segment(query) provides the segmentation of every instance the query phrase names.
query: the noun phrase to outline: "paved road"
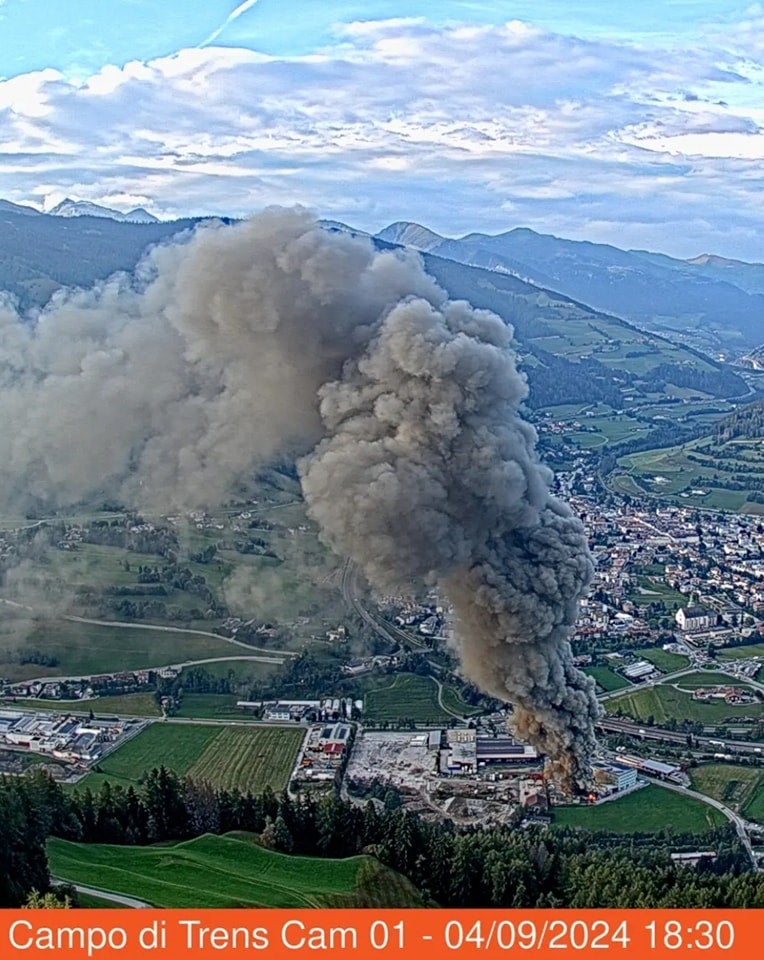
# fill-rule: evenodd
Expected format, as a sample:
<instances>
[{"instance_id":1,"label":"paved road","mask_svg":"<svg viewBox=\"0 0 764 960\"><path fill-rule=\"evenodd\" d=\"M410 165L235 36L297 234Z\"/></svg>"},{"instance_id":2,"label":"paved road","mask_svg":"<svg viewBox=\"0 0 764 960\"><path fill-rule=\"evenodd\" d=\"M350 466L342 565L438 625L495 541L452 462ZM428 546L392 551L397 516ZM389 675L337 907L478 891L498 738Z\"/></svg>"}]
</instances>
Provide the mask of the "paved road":
<instances>
[{"instance_id":1,"label":"paved road","mask_svg":"<svg viewBox=\"0 0 764 960\"><path fill-rule=\"evenodd\" d=\"M221 662L251 662L281 665L285 662L284 658L273 656L269 657L253 655L249 656L237 655L238 656L220 657L183 661L144 668L154 671L158 671L168 667L182 668ZM74 682L89 679L93 674L72 676L48 675L44 677L25 679L24 683ZM56 700L50 702L55 703L69 702L76 703L92 702L88 700L79 699L70 701ZM115 676L119 673L131 673L135 671L118 671L110 673L101 673L97 676ZM100 698L91 698L94 703Z\"/></svg>"},{"instance_id":2,"label":"paved road","mask_svg":"<svg viewBox=\"0 0 764 960\"><path fill-rule=\"evenodd\" d=\"M464 716L452 710L444 704L442 697L443 697L443 683L435 677L431 676L430 677L436 684L438 688L438 704L442 710L451 716L456 718L461 721L465 720Z\"/></svg>"},{"instance_id":3,"label":"paved road","mask_svg":"<svg viewBox=\"0 0 764 960\"><path fill-rule=\"evenodd\" d=\"M276 654L288 657L296 657L300 655L300 651L280 650L276 651L270 648L260 648L236 639L211 632L196 629L162 625L140 622L126 622L102 620L72 616L66 616L62 618L68 621L86 624L114 627L121 629L137 629L194 635L211 638L229 643L250 650L273 655Z\"/></svg>"},{"instance_id":4,"label":"paved road","mask_svg":"<svg viewBox=\"0 0 764 960\"><path fill-rule=\"evenodd\" d=\"M147 902L115 893L75 883L59 878L51 876L51 881L56 885L65 885L73 886L78 892L94 896L117 903L121 906L132 908L148 908L153 906Z\"/></svg>"},{"instance_id":5,"label":"paved road","mask_svg":"<svg viewBox=\"0 0 764 960\"><path fill-rule=\"evenodd\" d=\"M698 672L696 667L688 667L681 670L668 674L663 674L653 679L643 683L637 684L631 684L627 687L618 689L613 691L608 691L599 695L598 699L602 702L637 692L689 674Z\"/></svg>"}]
</instances>

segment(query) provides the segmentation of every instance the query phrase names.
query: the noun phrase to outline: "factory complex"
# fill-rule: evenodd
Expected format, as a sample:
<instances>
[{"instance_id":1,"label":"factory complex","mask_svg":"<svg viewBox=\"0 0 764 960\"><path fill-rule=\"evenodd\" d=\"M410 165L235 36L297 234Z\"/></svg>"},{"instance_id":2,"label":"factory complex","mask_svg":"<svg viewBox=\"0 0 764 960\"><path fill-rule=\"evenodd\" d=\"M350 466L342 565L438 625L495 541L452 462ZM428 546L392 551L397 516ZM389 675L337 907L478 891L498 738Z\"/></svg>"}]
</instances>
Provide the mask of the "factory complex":
<instances>
[{"instance_id":1,"label":"factory complex","mask_svg":"<svg viewBox=\"0 0 764 960\"><path fill-rule=\"evenodd\" d=\"M76 766L87 766L94 762L146 726L143 720L126 720L113 717L87 719L62 713L28 712L0 709L0 747L7 751L15 751L46 756L56 761Z\"/></svg>"}]
</instances>

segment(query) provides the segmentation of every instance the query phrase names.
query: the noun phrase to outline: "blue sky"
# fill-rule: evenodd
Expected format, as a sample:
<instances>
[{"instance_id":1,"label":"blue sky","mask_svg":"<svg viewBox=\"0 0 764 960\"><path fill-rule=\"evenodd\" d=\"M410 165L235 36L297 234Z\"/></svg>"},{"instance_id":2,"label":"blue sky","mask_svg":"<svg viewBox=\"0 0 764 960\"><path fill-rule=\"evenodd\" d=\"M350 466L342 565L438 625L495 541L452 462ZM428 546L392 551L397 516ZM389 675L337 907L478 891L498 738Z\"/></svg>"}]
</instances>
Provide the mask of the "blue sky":
<instances>
[{"instance_id":1,"label":"blue sky","mask_svg":"<svg viewBox=\"0 0 764 960\"><path fill-rule=\"evenodd\" d=\"M245 215L272 203L308 205L319 213L374 231L397 219L415 220L447 235L529 226L539 231L690 256L706 251L763 261L761 196L764 179L764 6L723 0L641 0L640 4L527 0L496 2L325 2L321 0L161 0L0 0L0 196L46 209L67 195L125 209L142 204L162 218L195 213Z\"/></svg>"}]
</instances>

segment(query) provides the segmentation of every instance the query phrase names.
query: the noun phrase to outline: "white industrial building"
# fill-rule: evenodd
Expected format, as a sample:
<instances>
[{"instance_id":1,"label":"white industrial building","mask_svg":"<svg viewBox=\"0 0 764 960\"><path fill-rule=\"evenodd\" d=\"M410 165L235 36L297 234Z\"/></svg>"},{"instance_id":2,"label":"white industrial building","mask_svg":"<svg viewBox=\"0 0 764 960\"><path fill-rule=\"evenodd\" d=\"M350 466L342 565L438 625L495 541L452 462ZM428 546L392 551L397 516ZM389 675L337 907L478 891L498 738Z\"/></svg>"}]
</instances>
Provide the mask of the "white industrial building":
<instances>
[{"instance_id":1,"label":"white industrial building","mask_svg":"<svg viewBox=\"0 0 764 960\"><path fill-rule=\"evenodd\" d=\"M655 673L656 669L655 665L650 662L645 660L641 660L624 668L622 672L625 677L630 680L642 680Z\"/></svg>"}]
</instances>

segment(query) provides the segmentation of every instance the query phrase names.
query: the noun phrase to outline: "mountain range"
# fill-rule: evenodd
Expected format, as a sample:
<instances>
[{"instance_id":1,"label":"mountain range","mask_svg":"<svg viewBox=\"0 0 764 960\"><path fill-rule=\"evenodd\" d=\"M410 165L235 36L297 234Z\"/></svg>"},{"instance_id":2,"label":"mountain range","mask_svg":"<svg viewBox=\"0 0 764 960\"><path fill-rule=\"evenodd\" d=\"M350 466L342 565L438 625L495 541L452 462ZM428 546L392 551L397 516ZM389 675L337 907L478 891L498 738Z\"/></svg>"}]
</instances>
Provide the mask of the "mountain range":
<instances>
[{"instance_id":1,"label":"mountain range","mask_svg":"<svg viewBox=\"0 0 764 960\"><path fill-rule=\"evenodd\" d=\"M563 239L521 227L495 236L473 232L459 239L446 238L418 224L404 221L391 224L375 236L382 240L414 248L458 262L517 277L529 283L565 295L590 306L708 352L733 359L764 342L764 264L741 262L707 254L685 261L646 251L624 250L609 245Z\"/></svg>"},{"instance_id":2,"label":"mountain range","mask_svg":"<svg viewBox=\"0 0 764 960\"><path fill-rule=\"evenodd\" d=\"M121 222L144 223L157 223L161 221L143 208L136 208L126 213L87 201L78 201L66 198L45 214L27 205L16 204L0 198L0 213L7 212L30 216L42 216L79 217L83 216L104 218Z\"/></svg>"},{"instance_id":3,"label":"mountain range","mask_svg":"<svg viewBox=\"0 0 764 960\"><path fill-rule=\"evenodd\" d=\"M705 396L731 399L750 395L749 386L734 367L694 348L688 339L671 332L670 325L649 331L650 323L623 318L625 313L638 313L627 301L659 275L674 301L698 299L698 284L706 290L708 302L732 302L730 309L710 315L697 329L714 330L712 322L717 315L721 331L738 317L735 341L761 345L749 314L743 315L741 302L752 310L764 302L764 296L703 274L703 270L724 269L717 264L683 264L655 255L620 251L615 248L560 240L527 231L514 231L496 238L474 234L459 241L448 240L414 224L395 224L372 240L379 248L408 244L422 251L425 267L452 296L496 312L514 327L516 346L531 386L529 403L534 406L574 403L603 403L615 409L628 407L635 399L659 396L667 391L700 391ZM0 200L0 288L13 296L22 314L41 308L60 287L87 287L119 271L131 272L149 247L195 227L201 220L143 223L92 215L56 216ZM598 291L608 292L613 262L620 263L620 310L594 309ZM324 222L325 229L356 231L337 222ZM679 322L664 305L661 316ZM581 291L586 275L584 264L588 264L588 288ZM593 294L587 303L580 292ZM683 330L693 331L688 320Z\"/></svg>"},{"instance_id":4,"label":"mountain range","mask_svg":"<svg viewBox=\"0 0 764 960\"><path fill-rule=\"evenodd\" d=\"M185 220L169 222L135 222L103 215L76 215L58 216L39 212L30 207L0 200L0 289L8 292L16 299L22 311L41 306L61 287L86 287L119 271L132 271L143 254L150 245L167 239L192 225L195 221Z\"/></svg>"},{"instance_id":5,"label":"mountain range","mask_svg":"<svg viewBox=\"0 0 764 960\"><path fill-rule=\"evenodd\" d=\"M67 197L49 211L50 216L73 217L88 216L106 218L122 222L145 223L159 223L158 219L143 208L136 208L126 213L87 201L76 201Z\"/></svg>"}]
</instances>

